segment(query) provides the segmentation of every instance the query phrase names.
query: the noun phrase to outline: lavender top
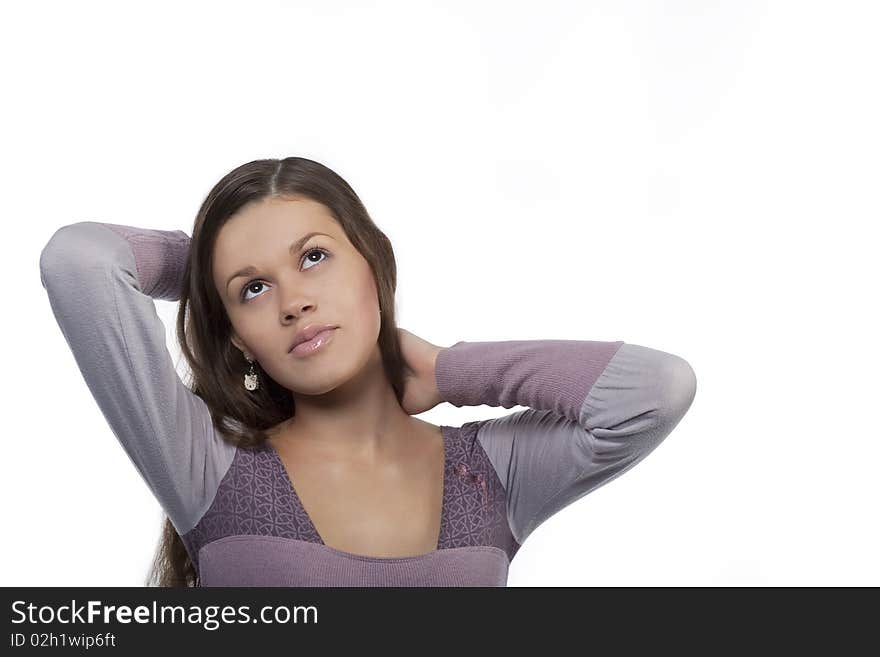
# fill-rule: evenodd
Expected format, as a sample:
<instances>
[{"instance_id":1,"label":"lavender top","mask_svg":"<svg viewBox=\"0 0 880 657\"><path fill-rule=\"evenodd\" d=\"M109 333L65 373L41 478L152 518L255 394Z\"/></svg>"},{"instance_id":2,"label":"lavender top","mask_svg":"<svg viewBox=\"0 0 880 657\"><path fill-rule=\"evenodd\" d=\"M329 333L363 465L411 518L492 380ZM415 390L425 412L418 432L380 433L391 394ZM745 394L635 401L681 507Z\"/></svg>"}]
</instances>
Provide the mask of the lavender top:
<instances>
[{"instance_id":1,"label":"lavender top","mask_svg":"<svg viewBox=\"0 0 880 657\"><path fill-rule=\"evenodd\" d=\"M456 406L524 406L525 410L455 426L441 426L446 451L440 536L436 549L426 555L398 558L372 557L345 552L325 545L307 514L278 455L269 445L246 450L227 443L215 429L206 404L179 379L165 342L165 329L155 310L154 299L178 301L191 238L186 233L86 221L58 228L40 254L40 272L53 312L86 383L117 439L181 536L205 586L506 586L509 564L526 538L550 516L632 468L661 443L689 409L696 392L695 372L682 357L623 341L558 340L460 341L438 353L435 381L444 400Z\"/></svg>"}]
</instances>

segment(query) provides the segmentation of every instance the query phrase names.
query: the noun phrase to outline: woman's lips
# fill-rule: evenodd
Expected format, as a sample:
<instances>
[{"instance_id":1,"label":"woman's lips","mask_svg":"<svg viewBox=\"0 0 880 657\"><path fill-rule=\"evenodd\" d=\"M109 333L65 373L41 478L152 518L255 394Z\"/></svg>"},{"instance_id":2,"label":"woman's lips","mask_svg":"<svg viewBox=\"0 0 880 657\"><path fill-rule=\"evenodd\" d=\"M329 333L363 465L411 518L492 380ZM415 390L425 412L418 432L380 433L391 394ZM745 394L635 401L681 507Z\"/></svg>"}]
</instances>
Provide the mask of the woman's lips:
<instances>
[{"instance_id":1,"label":"woman's lips","mask_svg":"<svg viewBox=\"0 0 880 657\"><path fill-rule=\"evenodd\" d=\"M290 353L296 356L306 356L311 354L320 349L325 345L332 341L336 328L331 328L320 332L314 336L311 340L306 341L297 345Z\"/></svg>"}]
</instances>

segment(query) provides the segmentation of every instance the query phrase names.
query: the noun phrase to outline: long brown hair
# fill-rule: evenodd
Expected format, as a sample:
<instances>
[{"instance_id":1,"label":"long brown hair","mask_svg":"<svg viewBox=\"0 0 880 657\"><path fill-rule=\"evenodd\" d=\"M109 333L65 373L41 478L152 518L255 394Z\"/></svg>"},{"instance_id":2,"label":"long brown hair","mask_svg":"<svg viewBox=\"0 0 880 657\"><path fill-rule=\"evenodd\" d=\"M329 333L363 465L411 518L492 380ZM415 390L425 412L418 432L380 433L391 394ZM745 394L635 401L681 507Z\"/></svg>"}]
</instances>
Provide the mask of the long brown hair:
<instances>
[{"instance_id":1,"label":"long brown hair","mask_svg":"<svg viewBox=\"0 0 880 657\"><path fill-rule=\"evenodd\" d=\"M214 426L226 442L245 448L257 447L267 439L266 430L291 417L295 410L291 393L275 381L254 361L261 385L253 392L243 386L244 375L250 367L240 350L231 342L232 326L211 276L214 245L221 227L246 204L268 198L306 197L322 204L330 211L353 245L370 265L376 284L381 315L381 326L378 341L385 373L400 403L403 393L405 365L401 354L395 317L396 264L391 242L374 223L358 196L343 178L322 164L299 156L281 159L260 159L241 165L224 176L211 190L200 207L193 227L189 253L184 273L176 325L178 342L191 372L190 390L203 399L210 411ZM176 529L166 515L157 551L146 581L147 586L177 587L200 586L198 573Z\"/></svg>"}]
</instances>

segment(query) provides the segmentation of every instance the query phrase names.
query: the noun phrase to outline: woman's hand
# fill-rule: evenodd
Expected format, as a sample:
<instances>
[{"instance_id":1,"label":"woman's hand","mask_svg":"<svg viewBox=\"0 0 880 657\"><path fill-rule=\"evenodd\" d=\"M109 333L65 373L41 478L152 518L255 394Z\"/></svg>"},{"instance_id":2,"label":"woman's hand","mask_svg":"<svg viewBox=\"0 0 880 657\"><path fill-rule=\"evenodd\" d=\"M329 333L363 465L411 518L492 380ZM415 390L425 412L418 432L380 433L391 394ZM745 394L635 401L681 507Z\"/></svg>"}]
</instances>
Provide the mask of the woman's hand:
<instances>
[{"instance_id":1,"label":"woman's hand","mask_svg":"<svg viewBox=\"0 0 880 657\"><path fill-rule=\"evenodd\" d=\"M402 406L408 415L416 415L431 409L443 401L436 384L435 367L437 356L443 348L432 344L404 329L398 328L398 336L403 359L413 373L405 371L404 376L405 385Z\"/></svg>"}]
</instances>

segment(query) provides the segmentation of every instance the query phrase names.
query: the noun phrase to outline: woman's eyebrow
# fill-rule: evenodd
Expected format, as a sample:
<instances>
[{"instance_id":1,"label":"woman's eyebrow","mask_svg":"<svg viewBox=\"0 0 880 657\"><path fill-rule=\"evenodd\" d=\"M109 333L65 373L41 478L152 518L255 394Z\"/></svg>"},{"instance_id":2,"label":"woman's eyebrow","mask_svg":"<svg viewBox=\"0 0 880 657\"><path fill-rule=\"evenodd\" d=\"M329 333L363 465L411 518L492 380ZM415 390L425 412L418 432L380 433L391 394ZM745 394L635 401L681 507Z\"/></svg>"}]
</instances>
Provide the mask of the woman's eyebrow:
<instances>
[{"instance_id":1,"label":"woman's eyebrow","mask_svg":"<svg viewBox=\"0 0 880 657\"><path fill-rule=\"evenodd\" d=\"M289 248L289 254L299 250L307 240L316 235L324 235L333 238L329 234L317 231L312 231L307 233L291 244ZM258 270L254 265L249 265L232 274L227 281L227 290L228 290L229 285L235 278L252 275Z\"/></svg>"}]
</instances>

